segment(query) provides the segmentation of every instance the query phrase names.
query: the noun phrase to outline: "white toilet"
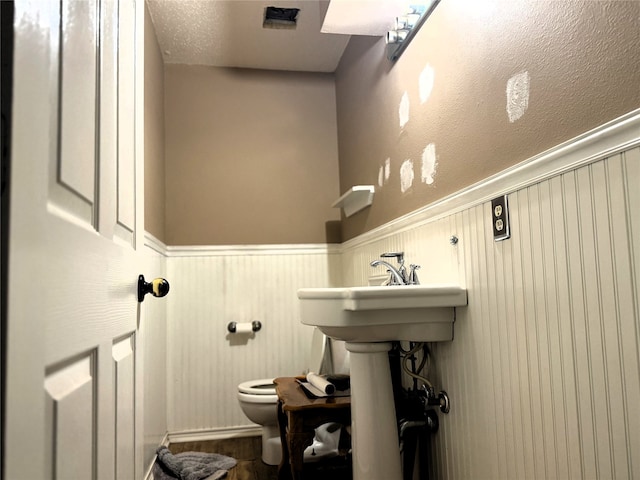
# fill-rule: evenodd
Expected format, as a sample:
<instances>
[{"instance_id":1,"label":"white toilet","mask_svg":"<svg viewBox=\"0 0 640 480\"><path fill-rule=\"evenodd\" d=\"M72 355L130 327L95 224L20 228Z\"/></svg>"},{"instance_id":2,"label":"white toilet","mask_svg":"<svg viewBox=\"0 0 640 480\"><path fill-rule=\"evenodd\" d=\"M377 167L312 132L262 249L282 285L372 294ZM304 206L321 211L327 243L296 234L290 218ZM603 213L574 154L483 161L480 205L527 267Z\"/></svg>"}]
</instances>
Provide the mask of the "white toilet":
<instances>
[{"instance_id":1,"label":"white toilet","mask_svg":"<svg viewBox=\"0 0 640 480\"><path fill-rule=\"evenodd\" d=\"M245 382L238 385L238 399L244 414L253 422L262 426L262 461L269 465L279 465L282 455L281 443L277 418L277 397L274 384L272 379L259 379Z\"/></svg>"},{"instance_id":2,"label":"white toilet","mask_svg":"<svg viewBox=\"0 0 640 480\"><path fill-rule=\"evenodd\" d=\"M262 426L262 461L269 465L278 465L282 457L281 443L277 417L277 398L273 378L246 381L238 385L238 400L245 415L253 422ZM337 373L348 373L348 359L345 349L342 355L340 372L334 370L332 364L332 349L336 351L336 346L330 347L334 343L318 330L314 329L308 367L309 371L321 373L331 371Z\"/></svg>"}]
</instances>

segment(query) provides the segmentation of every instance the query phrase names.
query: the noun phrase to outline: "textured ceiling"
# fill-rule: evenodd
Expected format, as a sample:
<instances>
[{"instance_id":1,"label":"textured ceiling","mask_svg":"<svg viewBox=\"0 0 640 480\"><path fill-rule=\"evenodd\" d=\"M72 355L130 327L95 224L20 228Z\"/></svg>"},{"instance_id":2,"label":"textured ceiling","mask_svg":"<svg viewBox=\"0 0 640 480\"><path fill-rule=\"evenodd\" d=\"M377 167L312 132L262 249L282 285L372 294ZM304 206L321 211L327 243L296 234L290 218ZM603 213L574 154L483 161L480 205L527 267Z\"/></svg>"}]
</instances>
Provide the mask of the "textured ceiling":
<instances>
[{"instance_id":1,"label":"textured ceiling","mask_svg":"<svg viewBox=\"0 0 640 480\"><path fill-rule=\"evenodd\" d=\"M147 0L149 9L165 63L172 64L189 64L281 70L321 72L334 72L350 37L343 34L321 33L322 22L329 3L325 0L271 1L253 0ZM262 28L264 9L268 6L300 9L296 29Z\"/></svg>"}]
</instances>

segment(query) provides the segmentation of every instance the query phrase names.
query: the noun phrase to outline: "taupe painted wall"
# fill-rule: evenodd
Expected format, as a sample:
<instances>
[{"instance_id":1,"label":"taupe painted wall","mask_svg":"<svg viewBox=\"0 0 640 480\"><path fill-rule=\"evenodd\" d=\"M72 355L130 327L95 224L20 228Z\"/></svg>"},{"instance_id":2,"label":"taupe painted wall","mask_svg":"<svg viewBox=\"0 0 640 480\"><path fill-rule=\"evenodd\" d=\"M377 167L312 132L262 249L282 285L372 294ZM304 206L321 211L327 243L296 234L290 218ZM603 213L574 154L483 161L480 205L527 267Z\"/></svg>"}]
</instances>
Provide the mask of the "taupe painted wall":
<instances>
[{"instance_id":1,"label":"taupe painted wall","mask_svg":"<svg viewBox=\"0 0 640 480\"><path fill-rule=\"evenodd\" d=\"M285 244L339 242L339 212L329 206L339 197L335 87L333 75L266 71L167 64L165 68L166 200L166 244L173 245Z\"/></svg>"},{"instance_id":2,"label":"taupe painted wall","mask_svg":"<svg viewBox=\"0 0 640 480\"><path fill-rule=\"evenodd\" d=\"M164 127L164 67L160 49L146 4L145 5L145 95L144 101L145 115L145 165L145 176L144 180L145 196L145 230L164 242L166 241L165 224L165 188Z\"/></svg>"},{"instance_id":3,"label":"taupe painted wall","mask_svg":"<svg viewBox=\"0 0 640 480\"><path fill-rule=\"evenodd\" d=\"M630 111L640 107L640 1L501 1L493 3L446 0L441 3L396 64L386 61L383 39L353 36L336 73L336 84L341 192L357 184L375 184L377 189L372 207L343 221L343 241L446 196ZM530 88L527 108L522 117L511 123L507 111L507 83L512 76L528 71ZM437 163L433 184L422 182L422 156L427 144L434 144ZM433 70L433 87L427 100L421 104L419 88L420 75L428 64ZM400 186L400 167L407 158L413 161L414 179L411 187L402 194ZM409 99L409 122L400 129L399 107L405 91ZM379 173L388 157L390 161L390 177L379 186Z\"/></svg>"}]
</instances>

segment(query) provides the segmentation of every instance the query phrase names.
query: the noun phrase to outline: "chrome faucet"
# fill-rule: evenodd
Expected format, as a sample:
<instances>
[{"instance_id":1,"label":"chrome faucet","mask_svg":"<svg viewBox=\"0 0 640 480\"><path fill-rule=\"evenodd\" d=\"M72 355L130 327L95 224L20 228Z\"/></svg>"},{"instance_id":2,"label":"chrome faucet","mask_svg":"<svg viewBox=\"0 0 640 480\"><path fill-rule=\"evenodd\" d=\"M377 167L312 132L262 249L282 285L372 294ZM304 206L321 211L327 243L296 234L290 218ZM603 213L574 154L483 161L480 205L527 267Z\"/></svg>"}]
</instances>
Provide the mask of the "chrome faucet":
<instances>
[{"instance_id":1,"label":"chrome faucet","mask_svg":"<svg viewBox=\"0 0 640 480\"><path fill-rule=\"evenodd\" d=\"M406 284L405 280L399 270L398 270L393 266L387 262L383 260L375 260L370 263L371 267L376 267L382 265L386 267L388 272L390 273L390 277L386 285L404 285Z\"/></svg>"},{"instance_id":2,"label":"chrome faucet","mask_svg":"<svg viewBox=\"0 0 640 480\"><path fill-rule=\"evenodd\" d=\"M381 265L385 266L390 274L390 277L386 284L389 285L419 285L416 269L421 268L417 265L411 264L410 267L411 269L408 275L404 263L404 252L390 252L381 254L381 258L396 258L399 265L397 268L384 260L373 260L370 264L373 268Z\"/></svg>"}]
</instances>

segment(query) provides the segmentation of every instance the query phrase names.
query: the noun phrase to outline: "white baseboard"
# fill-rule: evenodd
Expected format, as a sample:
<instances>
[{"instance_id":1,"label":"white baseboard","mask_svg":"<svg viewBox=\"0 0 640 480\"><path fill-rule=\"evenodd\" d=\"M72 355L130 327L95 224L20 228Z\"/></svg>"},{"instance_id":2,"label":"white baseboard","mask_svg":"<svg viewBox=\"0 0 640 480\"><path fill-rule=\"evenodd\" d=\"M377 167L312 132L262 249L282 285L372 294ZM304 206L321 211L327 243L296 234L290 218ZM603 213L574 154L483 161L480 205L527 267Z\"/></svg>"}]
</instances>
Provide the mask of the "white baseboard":
<instances>
[{"instance_id":1,"label":"white baseboard","mask_svg":"<svg viewBox=\"0 0 640 480\"><path fill-rule=\"evenodd\" d=\"M258 425L253 425L249 426L226 427L202 430L194 430L168 433L168 440L170 444L197 441L217 440L224 439L250 437L262 435L262 427Z\"/></svg>"},{"instance_id":2,"label":"white baseboard","mask_svg":"<svg viewBox=\"0 0 640 480\"><path fill-rule=\"evenodd\" d=\"M181 443L195 441L217 440L235 438L241 438L258 436L262 436L262 427L256 425L252 426L227 427L203 430L196 430L177 432L167 432L159 446L168 446L173 443ZM148 466L144 480L154 480L153 469L157 456L154 455L153 459L150 465Z\"/></svg>"},{"instance_id":3,"label":"white baseboard","mask_svg":"<svg viewBox=\"0 0 640 480\"><path fill-rule=\"evenodd\" d=\"M146 474L144 478L146 480L154 480L153 471L153 467L156 461L158 455L154 455L151 462L148 466L146 470ZM167 431L164 436L159 446L159 447L164 446L168 446L169 442L169 435Z\"/></svg>"}]
</instances>

